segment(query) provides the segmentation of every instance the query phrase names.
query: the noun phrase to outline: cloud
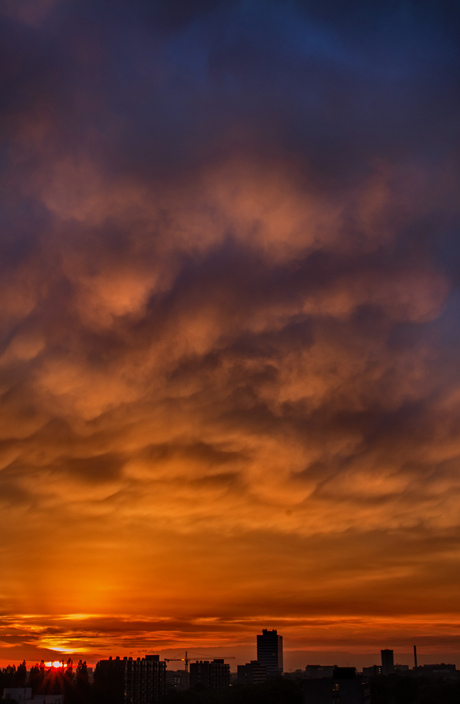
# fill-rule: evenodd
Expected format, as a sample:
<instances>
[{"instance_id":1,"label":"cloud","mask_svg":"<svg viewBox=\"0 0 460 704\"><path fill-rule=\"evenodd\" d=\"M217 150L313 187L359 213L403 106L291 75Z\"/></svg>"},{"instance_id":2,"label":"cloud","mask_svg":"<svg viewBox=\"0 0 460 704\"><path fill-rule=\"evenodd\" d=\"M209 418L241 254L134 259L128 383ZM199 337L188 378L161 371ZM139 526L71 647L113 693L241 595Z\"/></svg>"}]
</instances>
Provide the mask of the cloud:
<instances>
[{"instance_id":1,"label":"cloud","mask_svg":"<svg viewBox=\"0 0 460 704\"><path fill-rule=\"evenodd\" d=\"M410 629L406 617L440 644L443 619L458 619L455 595L458 530L459 380L454 347L458 300L454 236L458 223L456 147L458 48L451 29L459 14L442 3L425 15L412 3L379 4L345 18L338 2L315 8L305 4L209 2L112 4L58 0L2 9L5 28L1 69L6 89L0 117L5 136L0 247L0 498L4 527L0 603L7 622L1 637L7 645L66 651L109 653L111 642L127 648L183 646L188 638L236 643L229 634L242 618L241 641L270 617L288 628L293 643L303 643L303 619L343 618L343 639L365 637L350 621L355 618L389 619L403 641ZM76 612L102 614L83 631L62 626L59 618ZM324 647L333 648L321 624L314 632ZM141 625L112 625L120 613ZM38 613L33 638L24 614Z\"/></svg>"}]
</instances>

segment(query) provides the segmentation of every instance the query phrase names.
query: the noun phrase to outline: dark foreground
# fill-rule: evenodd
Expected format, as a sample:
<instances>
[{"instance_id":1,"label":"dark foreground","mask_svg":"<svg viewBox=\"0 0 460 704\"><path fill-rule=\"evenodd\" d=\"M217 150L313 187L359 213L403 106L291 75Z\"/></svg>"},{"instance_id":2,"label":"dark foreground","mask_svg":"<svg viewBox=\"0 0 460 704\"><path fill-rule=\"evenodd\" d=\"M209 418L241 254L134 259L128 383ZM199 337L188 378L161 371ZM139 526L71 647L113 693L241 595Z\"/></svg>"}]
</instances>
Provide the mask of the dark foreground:
<instances>
[{"instance_id":1,"label":"dark foreground","mask_svg":"<svg viewBox=\"0 0 460 704\"><path fill-rule=\"evenodd\" d=\"M117 690L116 683L112 682L112 688L105 687L96 680L93 684L89 681L86 670L86 664L80 662L75 670L70 667L57 673L44 672L41 668L31 668L28 673L24 665L17 668L7 668L0 672L0 698L4 687L32 687L34 694L64 694L64 704L123 704L123 694ZM190 689L181 691L169 689L161 700L161 704L310 704L309 699L304 696L302 679L277 678L255 685L235 685L223 691L218 692L207 689L201 684ZM370 680L371 704L460 704L460 680L392 675L376 677ZM14 704L11 699L6 700L0 699L0 704Z\"/></svg>"}]
</instances>

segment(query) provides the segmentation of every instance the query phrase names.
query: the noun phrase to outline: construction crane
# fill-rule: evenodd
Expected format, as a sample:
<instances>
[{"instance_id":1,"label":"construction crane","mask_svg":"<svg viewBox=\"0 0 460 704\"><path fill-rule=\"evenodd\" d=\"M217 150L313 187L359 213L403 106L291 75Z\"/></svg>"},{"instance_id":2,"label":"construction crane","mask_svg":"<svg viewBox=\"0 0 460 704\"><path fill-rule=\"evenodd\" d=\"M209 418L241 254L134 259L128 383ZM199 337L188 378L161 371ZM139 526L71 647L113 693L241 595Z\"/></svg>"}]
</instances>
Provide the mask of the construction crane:
<instances>
[{"instance_id":1,"label":"construction crane","mask_svg":"<svg viewBox=\"0 0 460 704\"><path fill-rule=\"evenodd\" d=\"M185 658L163 658L167 662L176 661L180 661L185 663L185 671L188 672L189 670L188 666L189 662L199 661L205 658L210 660L213 659L235 659L235 656L203 656L191 658L188 657L188 651L185 651Z\"/></svg>"}]
</instances>

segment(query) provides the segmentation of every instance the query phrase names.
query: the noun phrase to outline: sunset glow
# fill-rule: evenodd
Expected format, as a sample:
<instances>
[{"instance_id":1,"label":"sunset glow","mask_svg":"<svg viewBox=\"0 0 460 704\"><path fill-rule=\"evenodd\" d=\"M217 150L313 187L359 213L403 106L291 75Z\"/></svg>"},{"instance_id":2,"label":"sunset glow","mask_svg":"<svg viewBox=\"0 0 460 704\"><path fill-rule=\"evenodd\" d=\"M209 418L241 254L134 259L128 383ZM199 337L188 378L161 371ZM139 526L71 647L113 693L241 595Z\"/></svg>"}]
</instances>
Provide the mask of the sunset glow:
<instances>
[{"instance_id":1,"label":"sunset glow","mask_svg":"<svg viewBox=\"0 0 460 704\"><path fill-rule=\"evenodd\" d=\"M255 658L255 635L275 627L284 638L286 670L311 662L374 664L382 648L393 648L398 662L411 663L414 643L421 662L460 662L459 563L460 559L459 168L459 9L451 3L219 0L105 2L101 0L8 0L2 6L2 168L0 250L0 504L2 520L0 587L0 664L42 662L57 669L81 658L93 666L100 658L158 653L165 657L233 655L232 666Z\"/></svg>"}]
</instances>

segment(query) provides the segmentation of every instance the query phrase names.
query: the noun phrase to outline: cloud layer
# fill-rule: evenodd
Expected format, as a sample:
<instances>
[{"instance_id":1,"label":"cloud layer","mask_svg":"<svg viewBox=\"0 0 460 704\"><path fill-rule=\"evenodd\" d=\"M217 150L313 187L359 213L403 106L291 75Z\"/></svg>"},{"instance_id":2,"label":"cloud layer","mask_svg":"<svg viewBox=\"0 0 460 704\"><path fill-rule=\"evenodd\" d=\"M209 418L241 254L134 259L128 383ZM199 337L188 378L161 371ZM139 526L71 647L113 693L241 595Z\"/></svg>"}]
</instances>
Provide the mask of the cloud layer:
<instances>
[{"instance_id":1,"label":"cloud layer","mask_svg":"<svg viewBox=\"0 0 460 704\"><path fill-rule=\"evenodd\" d=\"M449 3L355 3L345 17L341 3L221 2L103 2L45 0L4 5L1 69L6 98L0 116L4 138L0 251L0 500L3 529L0 590L0 642L26 647L97 653L123 642L121 635L92 646L92 625L83 646L76 629L52 642L30 640L23 618L31 613L44 631L65 614L102 614L104 619L127 618L181 623L193 643L224 642L237 620L289 629L293 649L333 647L323 630L302 625L309 619L343 618L342 643L357 641L351 620L369 618L382 638L396 627L404 640L421 622L432 648L442 643L443 623L458 624L460 374L458 370L458 90L458 11ZM187 643L184 634L167 637L158 647ZM130 637L129 649L142 651L146 639ZM358 630L364 644L375 643L368 633ZM15 639L9 624L22 623ZM211 620L196 631L196 618Z\"/></svg>"}]
</instances>

